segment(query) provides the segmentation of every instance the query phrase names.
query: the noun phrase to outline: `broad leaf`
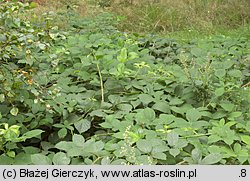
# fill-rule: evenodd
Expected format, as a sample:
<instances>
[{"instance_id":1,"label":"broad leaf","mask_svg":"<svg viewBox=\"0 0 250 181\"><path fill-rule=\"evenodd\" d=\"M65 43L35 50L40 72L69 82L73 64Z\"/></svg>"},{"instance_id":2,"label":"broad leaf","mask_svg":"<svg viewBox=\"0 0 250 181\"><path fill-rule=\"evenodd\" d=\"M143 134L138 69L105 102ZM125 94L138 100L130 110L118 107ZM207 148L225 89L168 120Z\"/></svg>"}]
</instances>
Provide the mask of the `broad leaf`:
<instances>
[{"instance_id":1,"label":"broad leaf","mask_svg":"<svg viewBox=\"0 0 250 181\"><path fill-rule=\"evenodd\" d=\"M152 149L152 145L149 140L140 140L136 142L136 144L139 150L140 150L145 153L150 153Z\"/></svg>"},{"instance_id":2,"label":"broad leaf","mask_svg":"<svg viewBox=\"0 0 250 181\"><path fill-rule=\"evenodd\" d=\"M32 130L27 132L22 135L23 136L18 139L25 141L27 139L33 138L42 135L40 134L44 132L45 131L38 129L34 130Z\"/></svg>"},{"instance_id":3,"label":"broad leaf","mask_svg":"<svg viewBox=\"0 0 250 181\"><path fill-rule=\"evenodd\" d=\"M60 152L56 153L53 157L53 161L52 159L54 165L68 165L70 163L70 159L66 154L62 152Z\"/></svg>"},{"instance_id":4,"label":"broad leaf","mask_svg":"<svg viewBox=\"0 0 250 181\"><path fill-rule=\"evenodd\" d=\"M174 146L177 145L177 144L179 140L179 135L173 132L171 132L167 134L167 139L168 143L170 146Z\"/></svg>"},{"instance_id":5,"label":"broad leaf","mask_svg":"<svg viewBox=\"0 0 250 181\"><path fill-rule=\"evenodd\" d=\"M32 155L31 156L31 160L33 164L38 165L51 165L52 163L52 162L49 157L46 156L42 154L34 154Z\"/></svg>"},{"instance_id":6,"label":"broad leaf","mask_svg":"<svg viewBox=\"0 0 250 181\"><path fill-rule=\"evenodd\" d=\"M187 111L186 116L187 120L191 122L197 121L197 120L201 118L202 114L196 109L191 109Z\"/></svg>"},{"instance_id":7,"label":"broad leaf","mask_svg":"<svg viewBox=\"0 0 250 181\"><path fill-rule=\"evenodd\" d=\"M81 120L75 123L74 125L76 129L77 129L79 133L83 133L90 129L91 125L91 122L89 120L85 119L81 119Z\"/></svg>"},{"instance_id":8,"label":"broad leaf","mask_svg":"<svg viewBox=\"0 0 250 181\"><path fill-rule=\"evenodd\" d=\"M20 110L16 107L13 107L10 111L10 112L13 116L17 116L17 115L19 111Z\"/></svg>"},{"instance_id":9,"label":"broad leaf","mask_svg":"<svg viewBox=\"0 0 250 181\"><path fill-rule=\"evenodd\" d=\"M72 138L74 144L81 147L81 145L82 147L85 141L84 137L82 135L74 134L73 136L73 140Z\"/></svg>"},{"instance_id":10,"label":"broad leaf","mask_svg":"<svg viewBox=\"0 0 250 181\"><path fill-rule=\"evenodd\" d=\"M221 154L216 153L212 153L208 155L200 162L200 164L209 165L218 163L222 158L223 158Z\"/></svg>"}]
</instances>

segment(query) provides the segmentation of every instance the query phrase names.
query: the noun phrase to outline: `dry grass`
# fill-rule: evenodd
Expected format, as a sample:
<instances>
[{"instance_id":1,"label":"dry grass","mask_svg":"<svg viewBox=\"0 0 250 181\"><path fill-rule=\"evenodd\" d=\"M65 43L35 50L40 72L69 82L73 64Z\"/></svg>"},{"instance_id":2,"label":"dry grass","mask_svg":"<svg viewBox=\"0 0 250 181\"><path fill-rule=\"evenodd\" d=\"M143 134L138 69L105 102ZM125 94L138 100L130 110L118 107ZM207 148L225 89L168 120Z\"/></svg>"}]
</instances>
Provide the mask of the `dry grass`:
<instances>
[{"instance_id":1,"label":"dry grass","mask_svg":"<svg viewBox=\"0 0 250 181\"><path fill-rule=\"evenodd\" d=\"M80 14L78 15L86 16L89 14L88 10L88 6L85 0L32 0L36 2L38 7L36 8L34 12L39 15L39 14L51 11L56 12L61 12L68 11L71 9L77 10L76 11Z\"/></svg>"},{"instance_id":2,"label":"dry grass","mask_svg":"<svg viewBox=\"0 0 250 181\"><path fill-rule=\"evenodd\" d=\"M180 31L195 31L212 33L222 29L227 30L232 30L250 23L250 0L36 0L39 5L35 12L38 16L43 13L50 11L66 13L70 8L74 8L81 16L96 16L99 12L108 11L125 18L126 19L119 23L119 29L123 31L127 31L141 33L155 32L166 33ZM110 2L110 6L103 8L95 6L101 3L99 2ZM63 20L60 25L63 26Z\"/></svg>"},{"instance_id":3,"label":"dry grass","mask_svg":"<svg viewBox=\"0 0 250 181\"><path fill-rule=\"evenodd\" d=\"M59 27L60 28L64 28L68 26L68 16L70 16L69 12L73 12L70 10L76 11L79 17L82 16L87 16L90 14L88 5L87 4L84 0L32 0L33 2L35 1L37 7L30 11L28 16L26 15L30 21L39 22L44 22L44 18L43 14L51 12L56 13L57 15L61 14L63 16L53 16L53 21L54 25Z\"/></svg>"},{"instance_id":4,"label":"dry grass","mask_svg":"<svg viewBox=\"0 0 250 181\"><path fill-rule=\"evenodd\" d=\"M247 24L250 22L250 1L248 0L178 0L132 0L133 5L119 6L119 2L114 3L111 8L111 11L124 16L128 19L122 23L120 28L126 30L132 31L147 32L149 31L168 32L193 29L198 29L201 31L213 31L218 28L234 29Z\"/></svg>"}]
</instances>

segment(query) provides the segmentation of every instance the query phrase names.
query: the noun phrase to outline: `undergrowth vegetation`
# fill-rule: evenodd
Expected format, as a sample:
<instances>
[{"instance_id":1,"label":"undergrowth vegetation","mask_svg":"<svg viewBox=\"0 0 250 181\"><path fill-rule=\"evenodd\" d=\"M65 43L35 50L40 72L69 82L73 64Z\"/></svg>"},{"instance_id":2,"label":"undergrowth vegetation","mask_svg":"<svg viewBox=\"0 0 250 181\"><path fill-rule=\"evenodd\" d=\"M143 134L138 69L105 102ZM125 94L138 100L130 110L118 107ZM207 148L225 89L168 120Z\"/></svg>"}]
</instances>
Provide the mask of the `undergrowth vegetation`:
<instances>
[{"instance_id":1,"label":"undergrowth vegetation","mask_svg":"<svg viewBox=\"0 0 250 181\"><path fill-rule=\"evenodd\" d=\"M146 164L250 164L250 54L250 43L247 37L214 36L208 39L192 40L185 43L157 35L149 35L141 36L118 31L117 26L120 19L107 13L100 14L94 18L76 17L75 10L68 7L68 14L47 12L39 16L39 21L34 21L35 16L28 19L24 15L37 11L33 4L25 4L17 2L5 2L0 5L0 140L0 164L53 164L57 165L80 164L125 164L129 165ZM61 28L55 23L55 19L64 18L67 23L67 27Z\"/></svg>"},{"instance_id":2,"label":"undergrowth vegetation","mask_svg":"<svg viewBox=\"0 0 250 181\"><path fill-rule=\"evenodd\" d=\"M250 15L250 0L180 0L176 1L172 0L66 0L34 0L40 4L36 11L38 12L55 11L66 14L73 9L77 11L78 15L86 17L94 17L104 11L112 13L117 16L120 20L117 28L122 31L147 34L148 33L156 33L166 34L181 31L191 35L193 38L200 34L204 35L217 34L224 34L230 29L237 29L243 26L247 26L249 31ZM56 21L62 26L67 26L63 19L62 21ZM240 29L237 33L243 33ZM244 34L248 34L247 30Z\"/></svg>"},{"instance_id":3,"label":"undergrowth vegetation","mask_svg":"<svg viewBox=\"0 0 250 181\"><path fill-rule=\"evenodd\" d=\"M111 10L127 18L120 24L122 29L134 32L158 32L163 33L181 31L198 31L204 33L214 33L218 31L237 28L243 25L249 24L250 14L250 2L247 0L239 0L241 1L233 0L180 0L176 1L170 0L157 0L159 1L148 0L138 1L133 1L135 5L124 7L117 8L118 6L114 4L111 4Z\"/></svg>"}]
</instances>

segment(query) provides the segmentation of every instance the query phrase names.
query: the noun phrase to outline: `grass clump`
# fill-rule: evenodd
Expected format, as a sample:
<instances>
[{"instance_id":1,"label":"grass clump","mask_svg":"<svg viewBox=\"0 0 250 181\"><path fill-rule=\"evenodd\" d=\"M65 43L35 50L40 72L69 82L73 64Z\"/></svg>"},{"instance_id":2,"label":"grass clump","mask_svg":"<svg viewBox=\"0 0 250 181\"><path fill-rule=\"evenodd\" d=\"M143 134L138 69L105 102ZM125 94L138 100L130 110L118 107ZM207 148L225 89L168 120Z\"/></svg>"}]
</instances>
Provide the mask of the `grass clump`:
<instances>
[{"instance_id":1,"label":"grass clump","mask_svg":"<svg viewBox=\"0 0 250 181\"><path fill-rule=\"evenodd\" d=\"M132 4L127 3L127 6L121 5L119 7L119 2L114 2L111 6L111 11L116 13L125 17L125 20L120 24L120 28L123 30L135 32L159 32L163 33L179 31L184 31L197 30L200 32L206 32L213 33L222 29L226 30L229 29L235 29L241 26L247 25L250 21L250 2L246 0L209 0L205 1L201 0L197 0L193 1L189 0L181 0L177 1L169 0L164 0L152 1L148 0L138 1L134 0Z\"/></svg>"}]
</instances>

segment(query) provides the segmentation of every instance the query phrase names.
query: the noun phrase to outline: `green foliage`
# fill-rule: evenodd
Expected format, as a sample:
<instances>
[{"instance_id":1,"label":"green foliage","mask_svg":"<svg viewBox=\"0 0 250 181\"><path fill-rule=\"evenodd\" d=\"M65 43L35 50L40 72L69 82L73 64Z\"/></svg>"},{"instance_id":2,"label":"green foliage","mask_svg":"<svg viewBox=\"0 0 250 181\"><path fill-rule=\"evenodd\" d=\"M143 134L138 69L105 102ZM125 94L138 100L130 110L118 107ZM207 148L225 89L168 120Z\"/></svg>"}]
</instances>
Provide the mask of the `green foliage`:
<instances>
[{"instance_id":1,"label":"green foliage","mask_svg":"<svg viewBox=\"0 0 250 181\"><path fill-rule=\"evenodd\" d=\"M44 14L44 22L37 26L19 17L18 14L29 8L28 4L6 2L1 6L0 53L0 121L1 125L0 134L0 164L53 164L57 165L80 164L212 164L250 164L249 143L249 136L250 124L249 119L250 91L249 86L250 76L249 41L245 38L214 37L209 39L193 41L182 44L174 40L155 36L147 36L141 37L120 32L108 23L113 17L106 14L102 18L103 23L98 29L99 16L87 28L89 20L83 20L79 27L74 28L78 21L72 23L73 28L64 31L52 26L53 13Z\"/></svg>"}]
</instances>

